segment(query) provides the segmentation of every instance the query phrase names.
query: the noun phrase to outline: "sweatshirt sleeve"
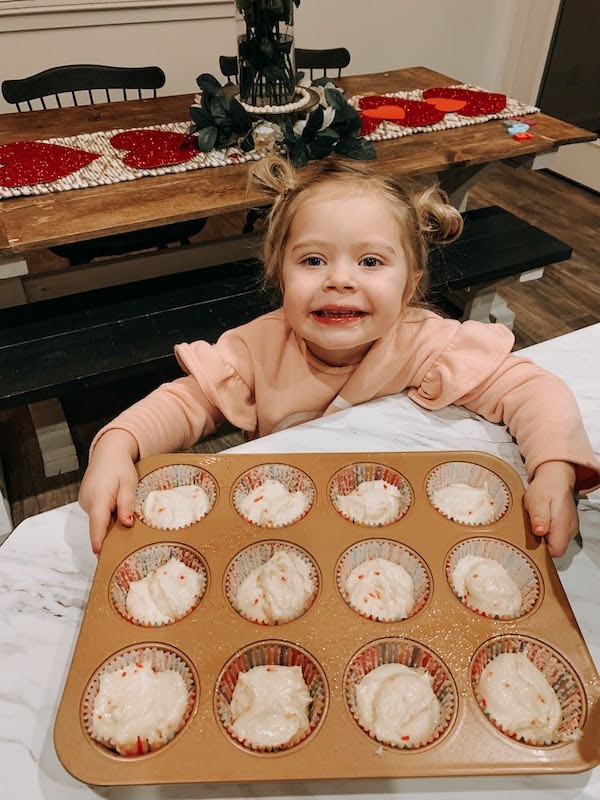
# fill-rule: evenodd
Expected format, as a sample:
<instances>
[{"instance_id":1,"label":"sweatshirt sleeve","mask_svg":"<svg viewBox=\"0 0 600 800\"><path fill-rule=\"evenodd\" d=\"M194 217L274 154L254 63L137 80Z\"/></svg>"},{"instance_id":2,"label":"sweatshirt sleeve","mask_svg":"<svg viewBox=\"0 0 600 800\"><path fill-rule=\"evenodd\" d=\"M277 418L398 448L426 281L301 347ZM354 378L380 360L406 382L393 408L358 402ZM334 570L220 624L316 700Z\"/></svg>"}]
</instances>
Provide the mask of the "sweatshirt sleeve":
<instances>
[{"instance_id":1,"label":"sweatshirt sleeve","mask_svg":"<svg viewBox=\"0 0 600 800\"><path fill-rule=\"evenodd\" d=\"M203 341L175 346L175 354L187 376L163 385L125 411L98 432L91 445L90 456L100 436L112 429L126 430L136 439L141 458L156 454L183 450L193 445L198 439L211 433L226 419L243 430L253 432L257 426L253 390L239 372L249 380L253 374L243 340L232 332L225 333L214 347Z\"/></svg>"},{"instance_id":2,"label":"sweatshirt sleeve","mask_svg":"<svg viewBox=\"0 0 600 800\"><path fill-rule=\"evenodd\" d=\"M451 404L461 405L495 423L504 422L517 442L524 458L529 480L541 463L555 460L571 462L576 468L576 492L590 492L600 485L600 466L585 431L576 399L563 381L551 373L537 366L528 359L510 354L514 336L505 327L471 322L462 324L448 345L430 367L419 385L409 391L409 396L419 405L433 410L443 408Z\"/></svg>"}]
</instances>

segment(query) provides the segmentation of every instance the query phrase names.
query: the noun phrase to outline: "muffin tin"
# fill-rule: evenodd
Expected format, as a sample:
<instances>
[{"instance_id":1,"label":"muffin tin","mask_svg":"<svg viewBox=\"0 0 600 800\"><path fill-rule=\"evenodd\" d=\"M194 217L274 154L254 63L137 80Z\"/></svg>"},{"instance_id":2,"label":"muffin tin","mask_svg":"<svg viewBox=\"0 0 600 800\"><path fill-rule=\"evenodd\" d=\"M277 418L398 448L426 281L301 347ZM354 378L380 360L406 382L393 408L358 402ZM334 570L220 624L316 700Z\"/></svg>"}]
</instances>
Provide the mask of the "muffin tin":
<instances>
[{"instance_id":1,"label":"muffin tin","mask_svg":"<svg viewBox=\"0 0 600 800\"><path fill-rule=\"evenodd\" d=\"M207 485L214 488L211 510L199 521L179 530L157 530L137 517L131 530L115 524L103 545L55 725L55 747L62 764L75 778L94 785L118 785L471 775L584 771L600 763L600 680L544 543L533 535L522 504L523 486L517 473L500 459L479 452L420 453L167 455L149 458L137 465L143 492L158 479L164 488L201 472ZM99 671L145 650L165 652L185 667L191 701L180 731L163 748L131 756L120 755L91 738L86 728ZM427 668L443 708L443 724L427 744L412 749L378 743L354 717L353 686L366 671L389 660ZM310 729L288 746L269 752L257 751L232 737L228 702L240 670L268 663L298 664L311 691ZM508 736L489 721L477 692L477 680L485 664L501 652L523 650L554 684L564 711L558 742L545 746L528 745ZM254 545L252 564L278 547L299 548L314 563L315 591L306 610L296 620L276 626L255 623L241 616L230 601L233 564L245 564L244 550ZM174 623L153 627L138 625L119 610L131 563L139 573L160 554L183 553L206 577L205 591L193 611ZM388 556L413 568L419 580L417 605L407 619L388 623L361 616L344 599L339 575L363 553ZM525 599L517 619L491 619L465 606L448 581L449 564L462 552L481 554L499 553L509 569L516 569ZM427 495L428 482L444 465L463 463L473 472L489 470L508 490L507 510L493 523L475 526L454 522L436 511ZM311 507L299 520L289 526L264 528L245 520L236 509L240 493L247 491L248 475L298 475L311 487ZM397 474L405 480L407 506L398 520L376 528L346 520L331 503L335 487L346 486L348 476Z\"/></svg>"}]
</instances>

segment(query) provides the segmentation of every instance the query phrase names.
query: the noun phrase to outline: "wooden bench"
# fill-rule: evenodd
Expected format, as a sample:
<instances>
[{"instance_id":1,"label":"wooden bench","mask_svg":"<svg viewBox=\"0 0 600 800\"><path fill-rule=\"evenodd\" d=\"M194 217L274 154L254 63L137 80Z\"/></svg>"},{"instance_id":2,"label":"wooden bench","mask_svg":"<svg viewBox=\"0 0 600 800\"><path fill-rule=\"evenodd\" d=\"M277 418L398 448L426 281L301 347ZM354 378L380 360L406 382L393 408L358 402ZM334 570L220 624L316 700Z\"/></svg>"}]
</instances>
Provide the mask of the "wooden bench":
<instances>
[{"instance_id":1,"label":"wooden bench","mask_svg":"<svg viewBox=\"0 0 600 800\"><path fill-rule=\"evenodd\" d=\"M227 329L249 321L272 307L269 298L261 289L259 263L248 261L158 278L3 310L0 314L0 410L58 396L68 391L88 388L119 378L153 372L174 362L173 347L177 342L204 339L213 342ZM571 254L571 249L551 236L496 206L465 213L465 232L457 242L433 252L430 261L430 298L435 299L468 287L478 287L509 275L519 274L567 259Z\"/></svg>"}]
</instances>

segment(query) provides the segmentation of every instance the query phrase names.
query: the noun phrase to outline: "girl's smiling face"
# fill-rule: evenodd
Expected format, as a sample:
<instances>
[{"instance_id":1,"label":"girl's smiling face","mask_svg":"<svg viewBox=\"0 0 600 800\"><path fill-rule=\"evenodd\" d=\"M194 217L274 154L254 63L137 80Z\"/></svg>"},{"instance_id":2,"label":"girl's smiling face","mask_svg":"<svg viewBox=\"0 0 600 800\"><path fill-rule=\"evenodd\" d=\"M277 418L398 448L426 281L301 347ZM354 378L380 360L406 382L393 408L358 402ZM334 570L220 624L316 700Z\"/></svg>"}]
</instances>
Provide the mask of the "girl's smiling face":
<instances>
[{"instance_id":1,"label":"girl's smiling face","mask_svg":"<svg viewBox=\"0 0 600 800\"><path fill-rule=\"evenodd\" d=\"M400 317L403 307L410 298L404 296L407 288L408 274L399 221L390 210L387 202L378 192L371 190L362 195L341 196L339 188L322 187L314 192L297 210L291 223L283 256L282 278L283 306L286 318L293 329L306 340L308 348L317 358L333 366L342 366L359 362L374 342L390 330Z\"/></svg>"}]
</instances>

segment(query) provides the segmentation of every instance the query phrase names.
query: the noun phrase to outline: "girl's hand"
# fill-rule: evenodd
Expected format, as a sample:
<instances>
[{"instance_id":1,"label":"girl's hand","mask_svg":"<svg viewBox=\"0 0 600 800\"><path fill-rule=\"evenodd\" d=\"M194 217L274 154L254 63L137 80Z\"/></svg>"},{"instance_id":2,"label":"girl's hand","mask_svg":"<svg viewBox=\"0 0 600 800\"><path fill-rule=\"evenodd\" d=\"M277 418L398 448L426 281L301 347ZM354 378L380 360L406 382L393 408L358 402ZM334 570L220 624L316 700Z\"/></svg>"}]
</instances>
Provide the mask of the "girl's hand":
<instances>
[{"instance_id":1,"label":"girl's hand","mask_svg":"<svg viewBox=\"0 0 600 800\"><path fill-rule=\"evenodd\" d=\"M529 514L534 534L545 537L549 552L552 557L562 556L571 540L579 531L579 522L574 498L575 468L571 463L559 461L549 461L542 464L536 469L534 477L525 493L524 504Z\"/></svg>"},{"instance_id":2,"label":"girl's hand","mask_svg":"<svg viewBox=\"0 0 600 800\"><path fill-rule=\"evenodd\" d=\"M134 501L138 478L134 464L139 455L137 442L131 434L121 429L114 429L107 432L98 440L81 484L79 495L79 502L84 511L88 512L91 544L94 554L99 553L113 515L116 511L119 522L129 527L133 524Z\"/></svg>"}]
</instances>

